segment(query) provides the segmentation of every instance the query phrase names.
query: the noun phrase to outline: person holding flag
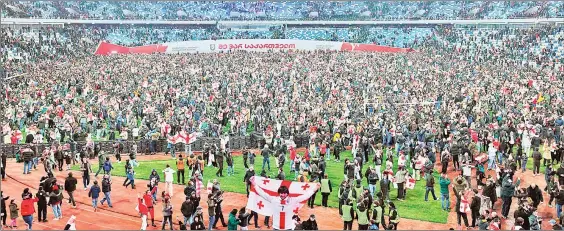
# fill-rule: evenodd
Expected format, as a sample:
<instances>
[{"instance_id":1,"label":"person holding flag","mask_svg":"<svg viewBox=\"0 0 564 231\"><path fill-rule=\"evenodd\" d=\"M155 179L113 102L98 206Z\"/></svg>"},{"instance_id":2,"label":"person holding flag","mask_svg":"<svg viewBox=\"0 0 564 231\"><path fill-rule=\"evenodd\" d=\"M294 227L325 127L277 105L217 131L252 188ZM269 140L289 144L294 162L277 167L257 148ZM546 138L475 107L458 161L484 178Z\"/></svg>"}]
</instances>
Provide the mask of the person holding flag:
<instances>
[{"instance_id":1,"label":"person holding flag","mask_svg":"<svg viewBox=\"0 0 564 231\"><path fill-rule=\"evenodd\" d=\"M267 216L272 216L273 220L273 224L272 226L274 230L291 230L295 228L295 225L292 219L292 215L298 213L298 211L320 186L320 183L301 183L286 181L275 180L261 177L251 177L252 191L257 192L252 194L248 201L249 205L246 207L257 207L258 205L257 213ZM276 192L268 190L268 192L260 186L259 186L257 182L261 182L266 185L266 186L280 184ZM265 202L270 203L270 206L264 206ZM297 192L300 188L304 192ZM290 188L292 189L292 193L290 193ZM291 186L296 185L295 188ZM255 204L256 200L259 202Z\"/></svg>"}]
</instances>

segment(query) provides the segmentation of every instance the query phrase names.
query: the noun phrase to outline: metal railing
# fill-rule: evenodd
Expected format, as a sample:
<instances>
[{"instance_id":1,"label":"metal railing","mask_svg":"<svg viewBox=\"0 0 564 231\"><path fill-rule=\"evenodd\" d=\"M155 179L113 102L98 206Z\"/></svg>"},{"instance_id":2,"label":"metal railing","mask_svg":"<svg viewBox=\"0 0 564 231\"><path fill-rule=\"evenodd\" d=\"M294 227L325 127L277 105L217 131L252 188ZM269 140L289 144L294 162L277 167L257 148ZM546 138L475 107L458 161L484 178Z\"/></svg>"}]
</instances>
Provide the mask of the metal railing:
<instances>
[{"instance_id":1,"label":"metal railing","mask_svg":"<svg viewBox=\"0 0 564 231\"><path fill-rule=\"evenodd\" d=\"M137 140L113 140L96 142L105 153L114 153L114 144L117 142L121 142L123 146L122 154L129 154L134 144L137 144L137 154L145 154L150 152L150 145L152 140L148 139L139 139ZM249 136L238 136L230 137L228 145L231 150L239 150L246 147L251 148L263 148L266 142L263 136L256 135ZM6 154L8 158L13 158L18 150L25 147L37 148L38 156L46 148L51 146L51 144L45 143L39 144L0 144L0 154ZM220 146L220 138L208 137L199 137L195 142L191 144L191 150L198 152L203 150L204 144ZM165 152L167 149L168 143L166 139L160 139L156 141L155 150L157 152ZM293 140L297 147L307 147L308 143L308 137L304 136L296 136ZM185 143L174 144L176 152L185 152ZM76 150L82 150L86 145L86 141L76 141Z\"/></svg>"}]
</instances>

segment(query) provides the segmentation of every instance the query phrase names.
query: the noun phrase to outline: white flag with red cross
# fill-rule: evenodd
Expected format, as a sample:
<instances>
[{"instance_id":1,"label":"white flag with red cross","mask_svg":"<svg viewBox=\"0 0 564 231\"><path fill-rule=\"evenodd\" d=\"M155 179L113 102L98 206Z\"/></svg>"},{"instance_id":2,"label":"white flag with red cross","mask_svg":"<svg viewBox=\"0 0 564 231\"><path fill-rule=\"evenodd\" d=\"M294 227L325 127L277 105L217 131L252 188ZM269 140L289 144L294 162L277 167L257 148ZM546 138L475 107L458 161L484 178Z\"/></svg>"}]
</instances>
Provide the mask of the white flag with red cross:
<instances>
[{"instance_id":1,"label":"white flag with red cross","mask_svg":"<svg viewBox=\"0 0 564 231\"><path fill-rule=\"evenodd\" d=\"M261 177L252 177L251 180L253 183L250 188L248 200L246 208L265 216L272 216L273 220L273 228L281 230L291 229L295 226L292 220L292 216L298 213L299 210L315 192L319 189L320 185L319 183L296 182L284 180L278 180ZM280 198L278 190L282 186L286 186L289 191L289 196L285 199Z\"/></svg>"},{"instance_id":2,"label":"white flag with red cross","mask_svg":"<svg viewBox=\"0 0 564 231\"><path fill-rule=\"evenodd\" d=\"M195 142L199 134L198 132L194 132L190 134L187 134L185 131L181 131L178 135L177 133L178 141L176 142L179 142L187 144L191 144Z\"/></svg>"}]
</instances>

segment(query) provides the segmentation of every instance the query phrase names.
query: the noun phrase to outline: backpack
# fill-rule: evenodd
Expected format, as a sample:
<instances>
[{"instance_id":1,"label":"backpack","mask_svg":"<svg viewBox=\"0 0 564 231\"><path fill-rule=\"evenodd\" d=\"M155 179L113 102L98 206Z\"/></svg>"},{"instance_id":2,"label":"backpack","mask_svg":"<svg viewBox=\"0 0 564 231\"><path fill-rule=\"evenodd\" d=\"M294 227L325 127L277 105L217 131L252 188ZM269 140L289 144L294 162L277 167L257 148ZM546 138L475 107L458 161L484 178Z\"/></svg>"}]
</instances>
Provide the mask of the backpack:
<instances>
[{"instance_id":1,"label":"backpack","mask_svg":"<svg viewBox=\"0 0 564 231\"><path fill-rule=\"evenodd\" d=\"M350 189L344 189L343 193L342 194L342 198L339 199L345 200L349 198Z\"/></svg>"},{"instance_id":2,"label":"backpack","mask_svg":"<svg viewBox=\"0 0 564 231\"><path fill-rule=\"evenodd\" d=\"M103 166L104 171L110 171L111 169L111 164L109 162L105 162Z\"/></svg>"}]
</instances>

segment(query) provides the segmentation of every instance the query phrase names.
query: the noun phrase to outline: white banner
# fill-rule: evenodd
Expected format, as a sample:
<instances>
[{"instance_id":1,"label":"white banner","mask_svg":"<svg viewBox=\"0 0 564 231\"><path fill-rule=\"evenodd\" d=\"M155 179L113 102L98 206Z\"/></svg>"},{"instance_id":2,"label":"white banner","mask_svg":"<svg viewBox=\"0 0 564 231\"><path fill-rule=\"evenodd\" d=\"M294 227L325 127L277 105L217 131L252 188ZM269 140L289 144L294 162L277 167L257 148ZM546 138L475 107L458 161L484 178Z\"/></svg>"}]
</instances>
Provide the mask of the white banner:
<instances>
[{"instance_id":1,"label":"white banner","mask_svg":"<svg viewBox=\"0 0 564 231\"><path fill-rule=\"evenodd\" d=\"M239 40L213 40L191 41L175 42L162 44L167 47L166 53L204 53L219 52L233 50L262 51L267 51L271 50L275 51L292 50L341 50L342 42L297 40L255 39L243 39Z\"/></svg>"}]
</instances>

